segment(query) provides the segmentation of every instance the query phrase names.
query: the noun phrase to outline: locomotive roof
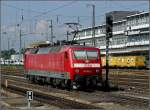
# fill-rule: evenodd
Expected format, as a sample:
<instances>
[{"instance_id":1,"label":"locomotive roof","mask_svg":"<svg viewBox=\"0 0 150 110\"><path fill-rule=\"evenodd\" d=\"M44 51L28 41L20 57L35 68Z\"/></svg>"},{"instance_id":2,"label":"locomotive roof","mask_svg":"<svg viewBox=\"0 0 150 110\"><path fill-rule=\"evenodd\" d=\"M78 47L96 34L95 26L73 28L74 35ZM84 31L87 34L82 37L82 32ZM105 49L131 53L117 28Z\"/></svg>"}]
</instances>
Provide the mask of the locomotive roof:
<instances>
[{"instance_id":1,"label":"locomotive roof","mask_svg":"<svg viewBox=\"0 0 150 110\"><path fill-rule=\"evenodd\" d=\"M58 45L56 46L50 46L44 47L32 48L28 48L28 51L32 54L40 54L49 53L53 53L67 50L70 48L88 48L95 49L95 47L91 47L82 45Z\"/></svg>"},{"instance_id":2,"label":"locomotive roof","mask_svg":"<svg viewBox=\"0 0 150 110\"><path fill-rule=\"evenodd\" d=\"M65 47L74 48L91 48L95 49L96 47L93 47L81 45L64 45ZM99 48L97 48L97 49L98 49Z\"/></svg>"},{"instance_id":3,"label":"locomotive roof","mask_svg":"<svg viewBox=\"0 0 150 110\"><path fill-rule=\"evenodd\" d=\"M54 45L56 46L52 46L40 47L37 48L55 48L57 47L62 48L64 47L65 48L81 48L79 47L84 48L97 48L95 47L82 45ZM27 48L30 49L35 49L33 48Z\"/></svg>"}]
</instances>

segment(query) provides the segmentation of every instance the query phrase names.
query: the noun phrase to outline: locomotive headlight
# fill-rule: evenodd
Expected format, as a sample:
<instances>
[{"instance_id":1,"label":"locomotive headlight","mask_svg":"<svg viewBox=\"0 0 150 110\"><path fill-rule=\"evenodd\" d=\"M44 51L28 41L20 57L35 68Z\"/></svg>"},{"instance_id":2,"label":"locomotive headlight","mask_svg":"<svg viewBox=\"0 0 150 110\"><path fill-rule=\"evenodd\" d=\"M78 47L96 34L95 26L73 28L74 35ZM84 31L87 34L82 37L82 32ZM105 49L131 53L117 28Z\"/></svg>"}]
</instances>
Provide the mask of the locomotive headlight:
<instances>
[{"instance_id":1,"label":"locomotive headlight","mask_svg":"<svg viewBox=\"0 0 150 110\"><path fill-rule=\"evenodd\" d=\"M78 73L79 73L79 69L75 69L75 72Z\"/></svg>"},{"instance_id":2,"label":"locomotive headlight","mask_svg":"<svg viewBox=\"0 0 150 110\"><path fill-rule=\"evenodd\" d=\"M96 73L99 73L101 71L98 69L96 69Z\"/></svg>"}]
</instances>

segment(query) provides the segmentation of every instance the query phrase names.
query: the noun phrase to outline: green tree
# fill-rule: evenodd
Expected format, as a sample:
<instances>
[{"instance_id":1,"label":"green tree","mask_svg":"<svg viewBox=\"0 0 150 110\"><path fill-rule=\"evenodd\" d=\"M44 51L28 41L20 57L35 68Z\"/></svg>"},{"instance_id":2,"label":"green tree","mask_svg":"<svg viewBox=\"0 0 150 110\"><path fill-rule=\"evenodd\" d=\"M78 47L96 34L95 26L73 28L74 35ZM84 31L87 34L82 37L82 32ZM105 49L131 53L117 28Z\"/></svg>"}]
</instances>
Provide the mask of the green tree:
<instances>
[{"instance_id":1,"label":"green tree","mask_svg":"<svg viewBox=\"0 0 150 110\"><path fill-rule=\"evenodd\" d=\"M5 59L6 61L6 59L10 59L10 58L12 54L16 54L15 48L14 50L13 48L9 50L5 50L1 51L1 57Z\"/></svg>"},{"instance_id":2,"label":"green tree","mask_svg":"<svg viewBox=\"0 0 150 110\"><path fill-rule=\"evenodd\" d=\"M21 54L24 54L25 50L25 48L22 48L21 50Z\"/></svg>"},{"instance_id":3,"label":"green tree","mask_svg":"<svg viewBox=\"0 0 150 110\"><path fill-rule=\"evenodd\" d=\"M3 50L2 52L1 50L1 54L2 58L7 59L9 59L10 58L9 53L7 50Z\"/></svg>"},{"instance_id":4,"label":"green tree","mask_svg":"<svg viewBox=\"0 0 150 110\"><path fill-rule=\"evenodd\" d=\"M14 50L13 48L9 50L9 54L12 55L12 54L16 54L15 48Z\"/></svg>"}]
</instances>

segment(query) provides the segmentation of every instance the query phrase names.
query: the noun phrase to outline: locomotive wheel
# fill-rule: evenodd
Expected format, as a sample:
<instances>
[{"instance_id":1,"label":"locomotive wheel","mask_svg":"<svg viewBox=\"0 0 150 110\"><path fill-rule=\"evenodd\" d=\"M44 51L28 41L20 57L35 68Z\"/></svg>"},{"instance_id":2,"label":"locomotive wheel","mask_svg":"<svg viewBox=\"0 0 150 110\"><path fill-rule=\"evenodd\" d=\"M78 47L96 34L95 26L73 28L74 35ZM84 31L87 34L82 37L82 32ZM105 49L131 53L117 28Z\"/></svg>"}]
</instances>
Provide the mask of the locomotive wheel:
<instances>
[{"instance_id":1,"label":"locomotive wheel","mask_svg":"<svg viewBox=\"0 0 150 110\"><path fill-rule=\"evenodd\" d=\"M39 85L42 85L43 83L41 79L39 80L38 81Z\"/></svg>"},{"instance_id":2,"label":"locomotive wheel","mask_svg":"<svg viewBox=\"0 0 150 110\"><path fill-rule=\"evenodd\" d=\"M32 76L28 76L27 78L30 83L31 83L31 78L30 77Z\"/></svg>"},{"instance_id":3,"label":"locomotive wheel","mask_svg":"<svg viewBox=\"0 0 150 110\"><path fill-rule=\"evenodd\" d=\"M56 79L56 86L57 88L61 88L61 81L62 83L61 79Z\"/></svg>"},{"instance_id":4,"label":"locomotive wheel","mask_svg":"<svg viewBox=\"0 0 150 110\"><path fill-rule=\"evenodd\" d=\"M65 89L66 87L65 80L62 80L61 83L61 89Z\"/></svg>"},{"instance_id":5,"label":"locomotive wheel","mask_svg":"<svg viewBox=\"0 0 150 110\"><path fill-rule=\"evenodd\" d=\"M35 83L35 76L32 76L31 81L33 83Z\"/></svg>"},{"instance_id":6,"label":"locomotive wheel","mask_svg":"<svg viewBox=\"0 0 150 110\"><path fill-rule=\"evenodd\" d=\"M54 83L52 85L55 89L57 85L55 77L52 82Z\"/></svg>"},{"instance_id":7,"label":"locomotive wheel","mask_svg":"<svg viewBox=\"0 0 150 110\"><path fill-rule=\"evenodd\" d=\"M35 83L38 84L37 76L35 76Z\"/></svg>"},{"instance_id":8,"label":"locomotive wheel","mask_svg":"<svg viewBox=\"0 0 150 110\"><path fill-rule=\"evenodd\" d=\"M49 82L52 87L53 85L53 78L50 78Z\"/></svg>"},{"instance_id":9,"label":"locomotive wheel","mask_svg":"<svg viewBox=\"0 0 150 110\"><path fill-rule=\"evenodd\" d=\"M41 77L37 77L38 84L40 85L44 85L44 79Z\"/></svg>"},{"instance_id":10,"label":"locomotive wheel","mask_svg":"<svg viewBox=\"0 0 150 110\"><path fill-rule=\"evenodd\" d=\"M28 81L29 79L30 83L34 83L34 76L28 76Z\"/></svg>"},{"instance_id":11,"label":"locomotive wheel","mask_svg":"<svg viewBox=\"0 0 150 110\"><path fill-rule=\"evenodd\" d=\"M94 79L91 81L93 86L96 86L97 84L97 83L96 79Z\"/></svg>"},{"instance_id":12,"label":"locomotive wheel","mask_svg":"<svg viewBox=\"0 0 150 110\"><path fill-rule=\"evenodd\" d=\"M66 88L69 92L72 88L72 84L73 85L71 80L66 80Z\"/></svg>"}]
</instances>

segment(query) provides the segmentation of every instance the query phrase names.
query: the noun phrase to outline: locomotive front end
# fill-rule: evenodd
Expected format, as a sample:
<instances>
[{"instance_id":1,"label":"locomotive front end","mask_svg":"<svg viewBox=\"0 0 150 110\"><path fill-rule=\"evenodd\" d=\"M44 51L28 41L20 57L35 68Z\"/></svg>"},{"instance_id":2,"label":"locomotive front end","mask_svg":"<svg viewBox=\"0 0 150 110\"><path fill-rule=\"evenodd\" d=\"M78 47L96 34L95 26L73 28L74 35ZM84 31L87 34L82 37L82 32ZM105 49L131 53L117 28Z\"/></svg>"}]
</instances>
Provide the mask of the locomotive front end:
<instances>
[{"instance_id":1,"label":"locomotive front end","mask_svg":"<svg viewBox=\"0 0 150 110\"><path fill-rule=\"evenodd\" d=\"M72 52L72 74L74 81L74 85L79 86L95 86L99 84L101 84L102 80L102 68L100 54L100 50L96 48L86 48L84 49L73 49Z\"/></svg>"}]
</instances>

